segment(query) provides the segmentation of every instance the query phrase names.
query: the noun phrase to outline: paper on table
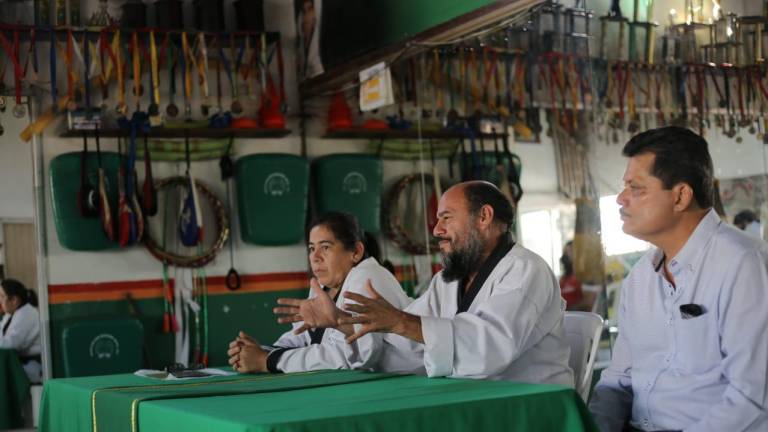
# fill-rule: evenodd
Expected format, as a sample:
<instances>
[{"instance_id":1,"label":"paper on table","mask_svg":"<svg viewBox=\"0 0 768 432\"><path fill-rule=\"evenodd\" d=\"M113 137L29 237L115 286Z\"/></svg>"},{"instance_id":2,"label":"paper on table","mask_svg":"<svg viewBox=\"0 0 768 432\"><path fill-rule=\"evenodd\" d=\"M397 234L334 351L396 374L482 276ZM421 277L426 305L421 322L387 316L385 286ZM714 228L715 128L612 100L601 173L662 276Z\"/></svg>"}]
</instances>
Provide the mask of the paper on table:
<instances>
[{"instance_id":1,"label":"paper on table","mask_svg":"<svg viewBox=\"0 0 768 432\"><path fill-rule=\"evenodd\" d=\"M168 372L160 370L144 369L137 370L134 375L150 378L169 381L182 380L186 380L196 378L207 378L213 376L225 376L234 375L237 373L213 368L205 368L196 371L206 374L206 376L198 377L182 377L180 378L173 375Z\"/></svg>"}]
</instances>

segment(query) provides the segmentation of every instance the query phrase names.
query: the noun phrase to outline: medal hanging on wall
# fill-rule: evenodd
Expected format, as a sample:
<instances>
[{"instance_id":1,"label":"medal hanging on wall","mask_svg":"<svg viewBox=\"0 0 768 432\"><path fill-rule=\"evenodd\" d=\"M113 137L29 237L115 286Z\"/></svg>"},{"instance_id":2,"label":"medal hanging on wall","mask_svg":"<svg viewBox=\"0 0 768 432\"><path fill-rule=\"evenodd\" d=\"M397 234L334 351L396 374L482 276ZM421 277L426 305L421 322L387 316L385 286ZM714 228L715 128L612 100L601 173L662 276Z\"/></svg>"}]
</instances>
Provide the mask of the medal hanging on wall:
<instances>
[{"instance_id":1,"label":"medal hanging on wall","mask_svg":"<svg viewBox=\"0 0 768 432\"><path fill-rule=\"evenodd\" d=\"M219 61L223 67L228 79L230 83L230 94L233 101L232 104L234 105L237 95L236 85L234 84L234 80L230 62L225 53L223 46L223 42L220 36L218 41ZM221 94L219 94L219 106L221 106Z\"/></svg>"},{"instance_id":2,"label":"medal hanging on wall","mask_svg":"<svg viewBox=\"0 0 768 432\"><path fill-rule=\"evenodd\" d=\"M136 109L135 107L136 112L141 112L140 102L140 98L143 92L141 84L141 69L139 45L138 33L134 31L132 34L131 45L132 72L133 82L133 93Z\"/></svg>"},{"instance_id":3,"label":"medal hanging on wall","mask_svg":"<svg viewBox=\"0 0 768 432\"><path fill-rule=\"evenodd\" d=\"M51 94L52 110L54 113L58 111L58 104L59 106L58 96L56 67L57 63L57 55L56 53L58 44L55 31L51 31L50 34L49 59L49 72L51 84Z\"/></svg>"},{"instance_id":4,"label":"medal hanging on wall","mask_svg":"<svg viewBox=\"0 0 768 432\"><path fill-rule=\"evenodd\" d=\"M106 30L102 30L99 36L98 43L101 68L102 101L101 105L102 113L106 114L108 110L109 89L113 68L117 73L117 58L107 38Z\"/></svg>"},{"instance_id":5,"label":"medal hanging on wall","mask_svg":"<svg viewBox=\"0 0 768 432\"><path fill-rule=\"evenodd\" d=\"M115 56L115 70L117 83L118 97L118 103L115 110L119 117L125 117L127 113L127 105L125 101L125 92L124 65L122 59L122 47L120 33L117 29L112 41L112 50Z\"/></svg>"},{"instance_id":6,"label":"medal hanging on wall","mask_svg":"<svg viewBox=\"0 0 768 432\"><path fill-rule=\"evenodd\" d=\"M148 111L150 126L158 126L162 125L162 118L159 105L160 101L159 75L158 66L158 55L156 41L154 31L150 31L149 34L150 56L150 98L151 102L148 107ZM149 157L147 153L145 157Z\"/></svg>"},{"instance_id":7,"label":"medal hanging on wall","mask_svg":"<svg viewBox=\"0 0 768 432\"><path fill-rule=\"evenodd\" d=\"M19 51L19 31L14 31L14 36L13 58L15 59L14 64L15 92L15 104L12 111L15 118L23 118L26 114L26 108L24 104L22 104L21 96L24 76L23 70L21 69Z\"/></svg>"},{"instance_id":8,"label":"medal hanging on wall","mask_svg":"<svg viewBox=\"0 0 768 432\"><path fill-rule=\"evenodd\" d=\"M204 33L200 32L198 35L198 42L199 56L197 62L198 74L198 78L200 89L201 99L202 97L201 106L201 112L206 118L210 113L210 94L207 76L209 67L208 60L207 44Z\"/></svg>"},{"instance_id":9,"label":"medal hanging on wall","mask_svg":"<svg viewBox=\"0 0 768 432\"><path fill-rule=\"evenodd\" d=\"M167 61L166 61L169 74L168 78L169 80L169 103L166 108L166 115L172 118L176 118L179 113L179 109L175 102L176 90L176 68L178 63L176 61L174 45L173 41L171 40L168 47L167 54Z\"/></svg>"},{"instance_id":10,"label":"medal hanging on wall","mask_svg":"<svg viewBox=\"0 0 768 432\"><path fill-rule=\"evenodd\" d=\"M184 90L185 114L185 121L190 122L192 110L191 107L191 92L192 88L191 79L191 64L189 52L188 36L186 32L182 32L181 41L182 39L182 49L180 54L182 75Z\"/></svg>"},{"instance_id":11,"label":"medal hanging on wall","mask_svg":"<svg viewBox=\"0 0 768 432\"><path fill-rule=\"evenodd\" d=\"M79 74L73 70L73 87L74 93L73 104L75 111L84 101L84 84L81 86ZM80 47L81 45L72 33L72 51L74 56L73 59L73 67L76 58L79 65L80 73L86 75L88 72L85 65L85 58ZM83 39L86 39L86 35L83 33ZM85 76L83 79L83 84L85 81Z\"/></svg>"},{"instance_id":12,"label":"medal hanging on wall","mask_svg":"<svg viewBox=\"0 0 768 432\"><path fill-rule=\"evenodd\" d=\"M0 42L7 56L11 61L13 68L15 91L15 100L16 104L13 109L13 115L17 118L23 117L27 112L21 102L22 69L19 62L18 51L19 36L18 31L14 31L13 37L14 41L12 46L4 34L0 31Z\"/></svg>"},{"instance_id":13,"label":"medal hanging on wall","mask_svg":"<svg viewBox=\"0 0 768 432\"><path fill-rule=\"evenodd\" d=\"M31 61L32 67L31 72L29 72L30 76L28 80L31 86L35 86L39 84L38 63L37 53L36 46L36 33L33 27L30 31L30 41L27 55L23 72L23 76L26 80L29 70L28 67Z\"/></svg>"},{"instance_id":14,"label":"medal hanging on wall","mask_svg":"<svg viewBox=\"0 0 768 432\"><path fill-rule=\"evenodd\" d=\"M231 72L231 77L230 75L232 90L232 96L233 100L231 104L231 111L233 115L240 115L243 111L243 106L239 99L239 90L238 81L243 57L245 50L245 45L241 46L236 54L235 38L234 34L230 34L230 46L234 68Z\"/></svg>"}]
</instances>

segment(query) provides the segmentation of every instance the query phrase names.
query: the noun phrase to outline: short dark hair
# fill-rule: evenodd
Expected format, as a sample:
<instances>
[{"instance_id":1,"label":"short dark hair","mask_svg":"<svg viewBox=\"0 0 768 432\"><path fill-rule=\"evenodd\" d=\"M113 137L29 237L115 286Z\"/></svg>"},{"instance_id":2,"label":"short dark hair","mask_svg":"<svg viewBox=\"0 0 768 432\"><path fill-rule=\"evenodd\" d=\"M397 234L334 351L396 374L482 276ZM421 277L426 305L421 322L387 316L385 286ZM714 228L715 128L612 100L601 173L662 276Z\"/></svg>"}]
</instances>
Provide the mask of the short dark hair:
<instances>
[{"instance_id":1,"label":"short dark hair","mask_svg":"<svg viewBox=\"0 0 768 432\"><path fill-rule=\"evenodd\" d=\"M508 198L496 186L489 182L483 181L473 181L464 186L465 197L467 201L470 214L477 215L484 205L489 205L493 208L494 214L494 222L501 224L505 226L504 231L509 231L513 224L514 220L514 211Z\"/></svg>"},{"instance_id":2,"label":"short dark hair","mask_svg":"<svg viewBox=\"0 0 768 432\"><path fill-rule=\"evenodd\" d=\"M757 216L752 210L745 209L736 214L734 218L733 224L739 226L745 226L750 223L756 221L760 222Z\"/></svg>"},{"instance_id":3,"label":"short dark hair","mask_svg":"<svg viewBox=\"0 0 768 432\"><path fill-rule=\"evenodd\" d=\"M323 226L330 230L336 239L341 243L345 250L354 251L358 242L364 243L363 238L363 234L356 217L348 213L340 212L327 212L318 217L310 224L307 238L308 240L310 230L317 226Z\"/></svg>"},{"instance_id":4,"label":"short dark hair","mask_svg":"<svg viewBox=\"0 0 768 432\"><path fill-rule=\"evenodd\" d=\"M13 279L3 279L0 283L4 292L9 299L15 297L19 298L20 301L19 306L20 307L28 303L36 307L38 304L37 296L34 291L25 287L20 281Z\"/></svg>"},{"instance_id":5,"label":"short dark hair","mask_svg":"<svg viewBox=\"0 0 768 432\"><path fill-rule=\"evenodd\" d=\"M633 137L623 148L623 156L632 157L640 154L651 153L655 155L655 159L651 172L654 176L660 179L665 189L670 189L678 183L687 183L693 190L694 198L699 207L703 209L712 207L714 203L714 188L713 165L706 140L689 129L675 126L668 126L643 132Z\"/></svg>"}]
</instances>

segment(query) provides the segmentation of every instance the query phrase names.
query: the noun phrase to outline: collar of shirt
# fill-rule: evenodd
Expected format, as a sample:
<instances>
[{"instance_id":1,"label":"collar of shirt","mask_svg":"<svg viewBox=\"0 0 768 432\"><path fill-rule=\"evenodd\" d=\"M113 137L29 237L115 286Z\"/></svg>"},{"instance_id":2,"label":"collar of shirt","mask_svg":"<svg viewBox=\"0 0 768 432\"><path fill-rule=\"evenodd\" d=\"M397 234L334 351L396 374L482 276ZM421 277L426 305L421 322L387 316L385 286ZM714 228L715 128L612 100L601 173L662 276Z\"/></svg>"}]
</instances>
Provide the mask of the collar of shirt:
<instances>
[{"instance_id":1,"label":"collar of shirt","mask_svg":"<svg viewBox=\"0 0 768 432\"><path fill-rule=\"evenodd\" d=\"M722 221L713 208L711 208L699 223L678 254L669 261L668 267L673 276L677 277L685 269L695 271L694 266L709 242L714 236L718 228ZM651 263L655 272L659 272L666 259L666 257L661 249L657 249L654 253Z\"/></svg>"},{"instance_id":2,"label":"collar of shirt","mask_svg":"<svg viewBox=\"0 0 768 432\"><path fill-rule=\"evenodd\" d=\"M468 311L474 299L488 278L499 262L512 248L515 244L509 232L500 237L498 243L487 259L483 262L466 293L464 293L465 281L463 278L460 283L457 290L458 300L458 307L457 314Z\"/></svg>"}]
</instances>

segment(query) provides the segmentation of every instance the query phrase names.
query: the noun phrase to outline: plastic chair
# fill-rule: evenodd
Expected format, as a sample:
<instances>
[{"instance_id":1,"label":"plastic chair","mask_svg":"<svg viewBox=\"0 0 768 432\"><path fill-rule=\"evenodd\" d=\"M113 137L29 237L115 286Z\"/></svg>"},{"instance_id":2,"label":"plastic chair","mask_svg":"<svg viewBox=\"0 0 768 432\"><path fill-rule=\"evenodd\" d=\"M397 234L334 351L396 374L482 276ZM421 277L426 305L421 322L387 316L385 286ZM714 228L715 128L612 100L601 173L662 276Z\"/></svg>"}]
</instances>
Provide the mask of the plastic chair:
<instances>
[{"instance_id":1,"label":"plastic chair","mask_svg":"<svg viewBox=\"0 0 768 432\"><path fill-rule=\"evenodd\" d=\"M569 365L574 370L575 389L586 403L589 395L596 355L603 327L603 319L597 314L590 312L565 311L564 326L567 340L571 350Z\"/></svg>"}]
</instances>

